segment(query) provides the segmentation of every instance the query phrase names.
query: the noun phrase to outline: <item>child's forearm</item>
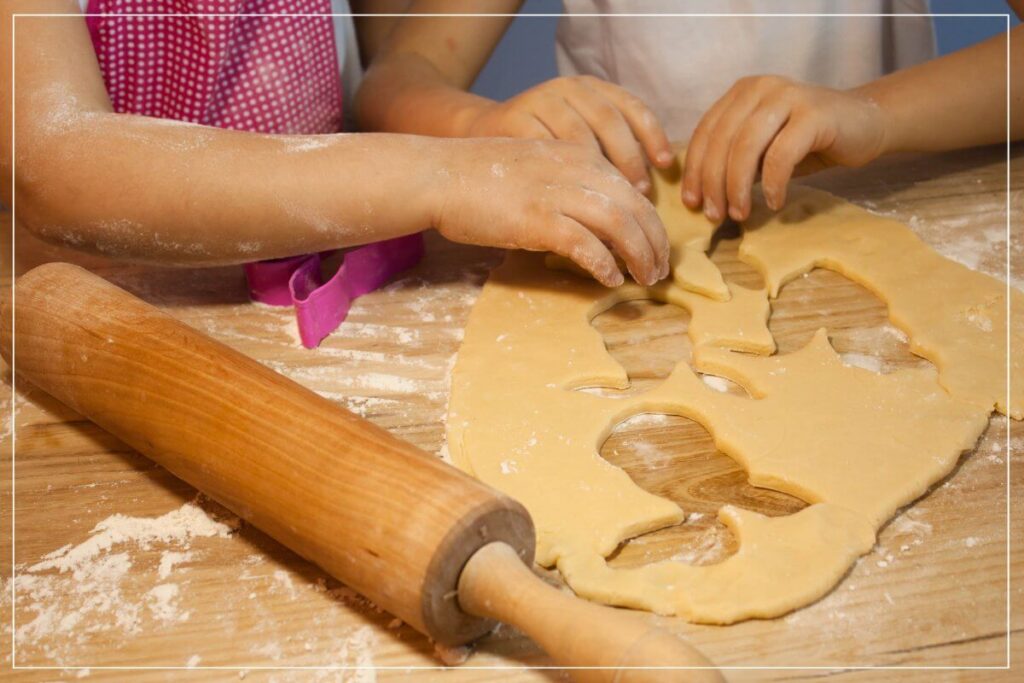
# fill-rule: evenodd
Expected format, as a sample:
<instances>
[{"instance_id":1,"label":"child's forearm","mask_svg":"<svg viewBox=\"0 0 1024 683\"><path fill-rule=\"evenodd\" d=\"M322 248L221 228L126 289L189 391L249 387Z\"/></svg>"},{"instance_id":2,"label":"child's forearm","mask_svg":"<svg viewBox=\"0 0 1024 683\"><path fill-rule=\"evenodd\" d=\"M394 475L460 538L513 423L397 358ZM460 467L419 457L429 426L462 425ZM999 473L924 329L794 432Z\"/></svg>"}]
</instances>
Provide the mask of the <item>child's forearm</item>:
<instances>
[{"instance_id":1,"label":"child's forearm","mask_svg":"<svg viewBox=\"0 0 1024 683\"><path fill-rule=\"evenodd\" d=\"M231 263L325 249L391 237L430 227L436 211L433 173L441 152L430 147L440 143L403 136L324 136L292 137L260 135L112 113L83 19L76 17L21 17L17 24L16 75L11 63L12 11L76 11L76 1L45 0L5 6L0 22L0 85L6 93L14 92L16 119L12 137L10 105L2 107L3 201L16 200L16 219L41 237L122 258L177 263ZM401 187L403 201L394 201L387 190ZM15 197L10 197L12 172Z\"/></svg>"},{"instance_id":2,"label":"child's forearm","mask_svg":"<svg viewBox=\"0 0 1024 683\"><path fill-rule=\"evenodd\" d=\"M620 87L592 77L566 77L546 81L501 103L466 92L510 21L508 16L486 16L452 17L406 16L397 24L385 42L362 83L355 101L356 115L362 129L449 137L554 138L582 144L603 153L636 188L645 193L651 187L645 158L661 168L670 165L674 156L659 122L647 105ZM417 0L412 9L421 12L477 10L476 5L466 0ZM515 11L521 0L495 0L487 5L489 12Z\"/></svg>"},{"instance_id":3,"label":"child's forearm","mask_svg":"<svg viewBox=\"0 0 1024 683\"><path fill-rule=\"evenodd\" d=\"M310 136L267 136L101 112L69 113L45 107L41 116L17 119L17 217L41 237L123 259L174 264L229 264L323 250L391 238L433 227L449 239L482 245L555 251L572 259L609 285L623 281L607 244L623 256L636 280L648 285L667 274L668 242L653 207L592 150L566 143L507 140L464 141L389 134Z\"/></svg>"},{"instance_id":4,"label":"child's forearm","mask_svg":"<svg viewBox=\"0 0 1024 683\"><path fill-rule=\"evenodd\" d=\"M665 231L652 206L594 148L562 142L497 139L447 140L401 135L278 136L232 131L113 112L81 17L34 19L18 23L17 69L11 68L9 42L14 3L0 9L0 94L13 91L9 77L16 72L14 136L6 107L0 107L0 198L16 202L17 219L46 239L122 258L174 264L236 263L376 241L432 227L449 239L481 245L551 251L572 259L606 285L623 282L612 251L622 256L635 279L647 285L667 275L669 248ZM38 0L34 7L73 12L75 0Z\"/></svg>"},{"instance_id":5,"label":"child's forearm","mask_svg":"<svg viewBox=\"0 0 1024 683\"><path fill-rule=\"evenodd\" d=\"M31 123L18 114L16 183L18 219L41 237L119 258L173 264L213 264L234 263L322 250L390 238L430 227L436 207L432 206L432 188L438 184L428 168L431 141L399 136L265 136L108 113L76 113L47 108ZM386 189L402 187L402 201L394 201Z\"/></svg>"},{"instance_id":6,"label":"child's forearm","mask_svg":"<svg viewBox=\"0 0 1024 683\"><path fill-rule=\"evenodd\" d=\"M494 104L492 100L469 93L448 83L432 63L415 53L389 54L370 69L359 89L355 104L357 119L362 130L375 130L447 137L461 137L467 135L469 124L483 110Z\"/></svg>"},{"instance_id":7,"label":"child's forearm","mask_svg":"<svg viewBox=\"0 0 1024 683\"><path fill-rule=\"evenodd\" d=\"M509 20L495 17L496 24L483 18L436 18L412 17L406 14L389 17L356 17L361 56L368 69L352 103L361 129L365 131L383 131L449 137L462 136L464 126L454 121L466 119L467 107L474 108L491 101L465 92L494 45L483 44L481 40L497 41ZM440 12L473 10L462 1L414 0L366 0L353 5L353 10L372 12ZM439 60L449 73L443 74L420 50L433 54L440 43L445 43L445 53L456 52L463 60ZM492 8L496 11L515 11L518 5L515 1ZM400 34L397 39L392 36L397 28Z\"/></svg>"},{"instance_id":8,"label":"child's forearm","mask_svg":"<svg viewBox=\"0 0 1024 683\"><path fill-rule=\"evenodd\" d=\"M453 137L466 135L470 120L495 102L467 92L511 21L510 16L422 16L437 13L450 14L488 12L515 13L522 0L492 0L483 8L474 0L416 0L409 8L410 13L397 23L376 55L359 89L355 103L357 119L362 129Z\"/></svg>"},{"instance_id":9,"label":"child's forearm","mask_svg":"<svg viewBox=\"0 0 1024 683\"><path fill-rule=\"evenodd\" d=\"M909 151L941 151L1005 141L1007 133L1006 104L1007 35L999 35L979 44L937 59L889 75L855 90L856 94L868 97L880 107L887 117L887 131L884 152ZM1024 26L1018 26L1009 32L1011 69L1010 94L1012 113L1009 129L1010 139L1020 139L1024 134L1024 79Z\"/></svg>"}]
</instances>

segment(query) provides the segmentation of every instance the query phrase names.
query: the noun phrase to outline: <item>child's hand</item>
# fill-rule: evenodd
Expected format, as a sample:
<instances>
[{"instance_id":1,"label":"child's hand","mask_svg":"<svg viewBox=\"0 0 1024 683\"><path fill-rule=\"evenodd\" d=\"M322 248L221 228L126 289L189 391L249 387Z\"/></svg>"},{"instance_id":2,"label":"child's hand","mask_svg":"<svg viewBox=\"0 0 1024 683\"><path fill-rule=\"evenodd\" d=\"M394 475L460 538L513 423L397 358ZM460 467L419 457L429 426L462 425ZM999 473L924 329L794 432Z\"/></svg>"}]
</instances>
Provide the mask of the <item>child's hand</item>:
<instances>
[{"instance_id":1,"label":"child's hand","mask_svg":"<svg viewBox=\"0 0 1024 683\"><path fill-rule=\"evenodd\" d=\"M496 139L446 140L447 157L438 161L441 170L432 224L449 240L482 245L554 252L572 260L606 286L617 286L624 281L608 245L624 259L630 273L639 283L652 284L668 274L669 245L665 231L651 203L631 186L607 160L594 148L560 141Z\"/></svg>"},{"instance_id":2,"label":"child's hand","mask_svg":"<svg viewBox=\"0 0 1024 683\"><path fill-rule=\"evenodd\" d=\"M718 222L727 215L736 220L745 220L751 210L751 189L760 165L763 191L769 207L776 211L785 204L786 186L795 170L804 171L831 165L860 166L876 158L885 151L889 125L882 109L869 99L852 91L844 92L795 82L780 76L742 78L709 109L698 125L687 150L683 184L683 202L692 209L703 205L707 217Z\"/></svg>"},{"instance_id":3,"label":"child's hand","mask_svg":"<svg viewBox=\"0 0 1024 683\"><path fill-rule=\"evenodd\" d=\"M591 76L556 78L534 87L504 102L476 103L467 113L459 134L465 137L509 137L554 138L582 143L598 151L603 150L607 157L637 189L646 193L651 186L643 154L659 167L669 166L674 157L664 132L654 115L644 103L621 87Z\"/></svg>"}]
</instances>

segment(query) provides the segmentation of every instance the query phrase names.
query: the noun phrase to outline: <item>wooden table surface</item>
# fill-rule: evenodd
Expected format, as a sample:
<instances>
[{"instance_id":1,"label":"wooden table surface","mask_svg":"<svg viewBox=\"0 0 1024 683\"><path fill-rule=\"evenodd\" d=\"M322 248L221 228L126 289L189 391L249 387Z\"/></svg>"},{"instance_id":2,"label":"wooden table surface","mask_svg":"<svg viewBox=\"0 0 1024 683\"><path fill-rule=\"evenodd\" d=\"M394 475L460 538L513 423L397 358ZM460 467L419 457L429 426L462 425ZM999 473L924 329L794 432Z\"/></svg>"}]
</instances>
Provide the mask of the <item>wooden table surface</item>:
<instances>
[{"instance_id":1,"label":"wooden table surface","mask_svg":"<svg viewBox=\"0 0 1024 683\"><path fill-rule=\"evenodd\" d=\"M438 673L433 648L426 638L381 612L340 584L42 393L20 380L14 398L3 397L0 561L5 579L0 604L0 626L7 641L15 613L17 667L54 667L14 672L17 680L48 680L81 676L135 680L290 680L531 681L563 680L559 671L521 669L550 663L529 641L507 627L486 638L463 667ZM824 599L784 617L715 628L663 620L700 646L734 680L789 680L842 675L844 680L1009 680L1006 670L850 670L854 667L1004 667L1011 649L1018 667L1023 654L1021 511L1013 512L1011 643L1007 642L1007 472L1013 460L1012 500L1021 501L1024 426L996 416L975 451L965 455L954 473L885 527L877 544ZM314 352L300 348L290 310L249 304L240 267L174 271L119 265L43 245L19 228L14 273L55 258L82 263L195 327L442 458L449 374L474 300L500 252L445 243L431 234L427 260L384 290L361 298L340 330ZM893 161L857 171L832 171L809 182L908 224L939 251L997 277L1006 278L1006 152L995 148ZM604 457L627 470L640 485L703 514L683 525L633 540L620 549L613 562L627 564L673 555L692 562L713 562L736 550L733 540L713 515L727 501L776 515L801 508L799 500L749 487L741 469L714 448L705 430L687 419L653 416L621 424L601 449ZM823 324L849 362L882 370L926 362L909 354L905 340L886 321L884 305L866 290L831 272L818 270L786 286L774 305L770 327L783 353L798 349ZM593 321L638 388L651 385L689 352L685 310L642 302L620 305ZM1024 278L1024 148L1017 147L1011 164L1012 278L1018 288ZM758 273L736 260L737 237L725 230L712 255L729 279L751 286L760 285ZM67 571L33 566L68 545L79 563ZM15 543L11 541L11 437L17 439ZM13 263L7 243L2 278L8 291ZM11 600L11 550L16 553L15 604ZM116 667L180 667L176 669L106 670ZM2 667L11 674L9 649Z\"/></svg>"}]
</instances>

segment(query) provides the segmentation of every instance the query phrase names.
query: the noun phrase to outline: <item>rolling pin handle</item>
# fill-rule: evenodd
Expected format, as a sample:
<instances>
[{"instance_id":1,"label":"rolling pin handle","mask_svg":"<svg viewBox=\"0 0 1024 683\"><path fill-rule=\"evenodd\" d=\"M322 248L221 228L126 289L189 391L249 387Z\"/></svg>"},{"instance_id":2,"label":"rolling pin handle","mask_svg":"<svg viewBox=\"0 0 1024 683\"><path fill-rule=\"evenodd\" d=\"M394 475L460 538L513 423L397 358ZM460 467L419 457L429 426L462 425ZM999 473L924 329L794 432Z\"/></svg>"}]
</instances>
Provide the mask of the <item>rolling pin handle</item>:
<instances>
[{"instance_id":1,"label":"rolling pin handle","mask_svg":"<svg viewBox=\"0 0 1024 683\"><path fill-rule=\"evenodd\" d=\"M698 651L681 638L655 626L639 614L587 602L559 590L536 576L508 544L497 542L482 547L467 562L459 578L458 598L461 608L471 614L508 623L523 631L559 663L570 669L574 679L582 683L658 683L665 680L684 681L688 683L716 683L724 680L718 670Z\"/></svg>"}]
</instances>

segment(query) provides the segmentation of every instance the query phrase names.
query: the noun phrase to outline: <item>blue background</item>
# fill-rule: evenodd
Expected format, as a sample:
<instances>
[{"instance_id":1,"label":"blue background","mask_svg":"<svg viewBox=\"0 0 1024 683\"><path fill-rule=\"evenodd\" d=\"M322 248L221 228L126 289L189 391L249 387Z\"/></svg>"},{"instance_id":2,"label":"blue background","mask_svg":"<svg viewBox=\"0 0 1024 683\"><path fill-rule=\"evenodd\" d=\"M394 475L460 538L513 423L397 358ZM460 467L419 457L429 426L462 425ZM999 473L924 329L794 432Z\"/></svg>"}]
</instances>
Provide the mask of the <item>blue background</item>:
<instances>
[{"instance_id":1,"label":"blue background","mask_svg":"<svg viewBox=\"0 0 1024 683\"><path fill-rule=\"evenodd\" d=\"M522 16L537 13L560 13L562 8L561 0L526 0L520 16L516 18L474 85L473 92L502 101L534 85L557 75L554 53L554 40L557 18ZM1001 17L934 17L938 54L945 54L978 42L1005 30L1005 19ZM1012 26L1020 23L1004 0L930 0L931 13L946 14L989 13L1010 14Z\"/></svg>"}]
</instances>

